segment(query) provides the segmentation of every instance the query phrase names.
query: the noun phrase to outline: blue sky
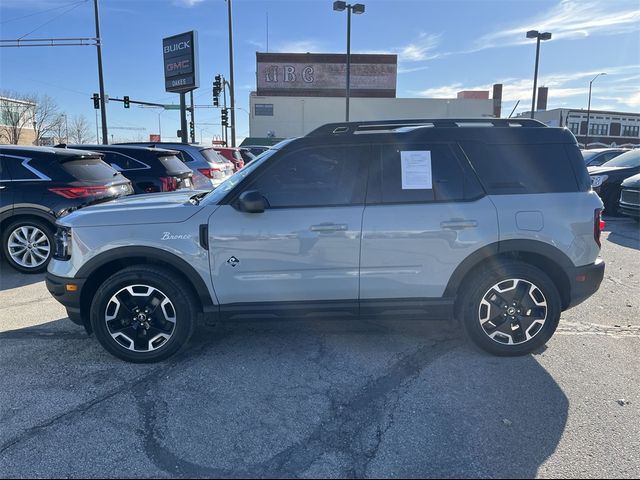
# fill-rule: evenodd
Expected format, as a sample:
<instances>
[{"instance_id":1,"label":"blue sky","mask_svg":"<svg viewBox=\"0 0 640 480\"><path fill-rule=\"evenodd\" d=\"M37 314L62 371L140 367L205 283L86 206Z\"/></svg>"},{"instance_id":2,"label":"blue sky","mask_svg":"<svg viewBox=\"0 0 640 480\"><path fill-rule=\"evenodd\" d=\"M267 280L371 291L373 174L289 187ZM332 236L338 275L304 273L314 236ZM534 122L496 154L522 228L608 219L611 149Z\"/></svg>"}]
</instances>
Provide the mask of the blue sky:
<instances>
[{"instance_id":1,"label":"blue sky","mask_svg":"<svg viewBox=\"0 0 640 480\"><path fill-rule=\"evenodd\" d=\"M399 55L398 97L454 97L459 90L488 88L497 81L504 84L503 114L507 115L519 99L519 112L530 108L535 44L523 34L530 29L553 32L553 39L542 44L538 85L549 86L549 107L586 108L589 82L598 72L608 72L594 83L591 108L640 112L640 0L365 0L366 14L352 18L352 53L394 52ZM200 50L201 88L195 91L196 104L211 104L211 83L216 72L228 76L226 5L225 0L100 0L106 92L113 96L163 103L178 103L178 95L164 92L161 45L163 37L193 29L199 32ZM248 136L248 95L255 87L255 51L267 51L267 14L269 26L269 52L345 52L346 13L332 11L332 0L233 0L236 92L238 137ZM89 96L98 90L95 47L0 48L0 89L50 95L69 116L83 114L93 123L96 117ZM94 36L93 0L1 0L0 5L0 39L27 38ZM108 104L109 125L122 128L112 130L116 140L142 138L158 131L158 110L133 107L127 111L118 103ZM220 131L219 122L219 110L210 109L196 110L197 136L206 140ZM178 112L166 111L160 115L163 136L174 134L179 126ZM123 130L131 126L146 130Z\"/></svg>"}]
</instances>

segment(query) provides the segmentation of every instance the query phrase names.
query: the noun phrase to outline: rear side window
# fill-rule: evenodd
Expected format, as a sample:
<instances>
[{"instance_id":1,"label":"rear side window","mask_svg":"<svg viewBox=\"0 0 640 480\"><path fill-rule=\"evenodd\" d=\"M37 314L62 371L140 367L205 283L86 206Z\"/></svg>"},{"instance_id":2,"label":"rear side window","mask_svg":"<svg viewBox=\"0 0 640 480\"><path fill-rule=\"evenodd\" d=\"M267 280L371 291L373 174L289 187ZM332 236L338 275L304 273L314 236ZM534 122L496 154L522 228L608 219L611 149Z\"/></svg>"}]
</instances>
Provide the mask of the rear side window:
<instances>
[{"instance_id":1,"label":"rear side window","mask_svg":"<svg viewBox=\"0 0 640 480\"><path fill-rule=\"evenodd\" d=\"M272 208L315 207L363 204L366 184L366 161L369 147L312 147L289 153L268 166L265 172L259 176L250 188L260 191Z\"/></svg>"},{"instance_id":2,"label":"rear side window","mask_svg":"<svg viewBox=\"0 0 640 480\"><path fill-rule=\"evenodd\" d=\"M443 144L407 144L380 146L380 159L371 175L372 183L381 185L381 195L376 195L373 186L369 199L370 203L419 203L439 201L455 201L464 199L465 176L449 145ZM410 165L409 155L417 159L415 165Z\"/></svg>"},{"instance_id":3,"label":"rear side window","mask_svg":"<svg viewBox=\"0 0 640 480\"><path fill-rule=\"evenodd\" d=\"M177 156L173 155L168 156L162 156L158 157L160 161L166 169L168 173L172 174L177 173L183 173L191 171Z\"/></svg>"},{"instance_id":4,"label":"rear side window","mask_svg":"<svg viewBox=\"0 0 640 480\"><path fill-rule=\"evenodd\" d=\"M491 145L478 142L464 142L462 146L465 152L488 194L519 194L540 193L573 192L579 190L576 177L579 172L574 172L573 163L563 145L555 144L527 144ZM582 169L586 170L584 166L584 160L580 159Z\"/></svg>"},{"instance_id":5,"label":"rear side window","mask_svg":"<svg viewBox=\"0 0 640 480\"><path fill-rule=\"evenodd\" d=\"M93 182L105 180L110 180L119 173L99 158L88 158L86 159L77 159L63 162L60 164L61 168L75 179L81 181Z\"/></svg>"},{"instance_id":6,"label":"rear side window","mask_svg":"<svg viewBox=\"0 0 640 480\"><path fill-rule=\"evenodd\" d=\"M200 150L200 152L209 162L214 163L222 163L220 164L226 163L226 160L218 153L213 149L211 148L207 148L209 149L204 149Z\"/></svg>"},{"instance_id":7,"label":"rear side window","mask_svg":"<svg viewBox=\"0 0 640 480\"><path fill-rule=\"evenodd\" d=\"M146 164L126 155L114 152L104 152L104 161L115 169L119 171L136 170L149 168L150 167Z\"/></svg>"}]
</instances>

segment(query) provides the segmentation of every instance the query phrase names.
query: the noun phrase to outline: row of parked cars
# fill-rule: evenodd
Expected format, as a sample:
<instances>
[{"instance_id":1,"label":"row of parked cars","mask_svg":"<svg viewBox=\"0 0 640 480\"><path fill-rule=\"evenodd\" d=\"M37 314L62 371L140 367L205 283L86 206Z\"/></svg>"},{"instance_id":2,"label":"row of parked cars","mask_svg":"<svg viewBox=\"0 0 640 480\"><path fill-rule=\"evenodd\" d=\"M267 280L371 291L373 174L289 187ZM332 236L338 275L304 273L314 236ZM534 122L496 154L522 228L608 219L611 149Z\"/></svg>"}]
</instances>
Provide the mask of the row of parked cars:
<instances>
[{"instance_id":1,"label":"row of parked cars","mask_svg":"<svg viewBox=\"0 0 640 480\"><path fill-rule=\"evenodd\" d=\"M177 143L128 143L112 145L59 145L55 147L0 146L0 229L3 255L11 266L22 272L35 273L45 270L53 252L56 219L82 207L111 200L124 195L174 191L182 189L211 190L252 161L267 147L239 148L214 147Z\"/></svg>"},{"instance_id":2,"label":"row of parked cars","mask_svg":"<svg viewBox=\"0 0 640 480\"><path fill-rule=\"evenodd\" d=\"M604 149L583 150L582 152L591 180L592 188L600 195L605 207L605 215L616 216L620 214L627 215L640 221L640 149L631 150L618 148L602 148Z\"/></svg>"}]
</instances>

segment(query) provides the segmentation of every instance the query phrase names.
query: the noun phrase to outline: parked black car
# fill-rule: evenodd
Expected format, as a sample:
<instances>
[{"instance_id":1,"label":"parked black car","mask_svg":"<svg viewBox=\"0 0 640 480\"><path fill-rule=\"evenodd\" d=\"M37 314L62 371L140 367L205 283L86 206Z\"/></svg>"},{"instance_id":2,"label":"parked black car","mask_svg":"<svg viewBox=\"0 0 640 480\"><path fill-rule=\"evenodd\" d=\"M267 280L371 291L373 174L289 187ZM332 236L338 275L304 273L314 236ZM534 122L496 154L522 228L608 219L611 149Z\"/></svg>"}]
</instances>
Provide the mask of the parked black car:
<instances>
[{"instance_id":1,"label":"parked black car","mask_svg":"<svg viewBox=\"0 0 640 480\"><path fill-rule=\"evenodd\" d=\"M131 182L103 161L101 155L96 153L69 149L64 150L45 147L13 146L1 145L0 150L0 226L2 246L2 253L10 265L21 272L34 273L45 270L53 252L56 218L82 207L133 193Z\"/></svg>"},{"instance_id":2,"label":"parked black car","mask_svg":"<svg viewBox=\"0 0 640 480\"><path fill-rule=\"evenodd\" d=\"M592 167L599 166L628 151L628 149L618 148L603 148L599 149L581 150L581 152L585 161L585 165L588 167Z\"/></svg>"},{"instance_id":3,"label":"parked black car","mask_svg":"<svg viewBox=\"0 0 640 480\"><path fill-rule=\"evenodd\" d=\"M622 154L599 167L588 167L589 174L591 178L592 187L599 195L605 206L605 214L614 216L619 214L619 200L621 193L621 184L627 178L640 172L640 150L632 150Z\"/></svg>"},{"instance_id":4,"label":"parked black car","mask_svg":"<svg viewBox=\"0 0 640 480\"><path fill-rule=\"evenodd\" d=\"M636 221L640 221L640 173L624 180L621 185L621 194L619 204L620 212L625 215L633 217Z\"/></svg>"},{"instance_id":5,"label":"parked black car","mask_svg":"<svg viewBox=\"0 0 640 480\"><path fill-rule=\"evenodd\" d=\"M120 172L131 181L136 194L172 191L183 188L194 189L192 178L193 172L178 157L178 152L172 150L134 146L110 145L78 145L68 147L99 152L104 155L104 161Z\"/></svg>"}]
</instances>

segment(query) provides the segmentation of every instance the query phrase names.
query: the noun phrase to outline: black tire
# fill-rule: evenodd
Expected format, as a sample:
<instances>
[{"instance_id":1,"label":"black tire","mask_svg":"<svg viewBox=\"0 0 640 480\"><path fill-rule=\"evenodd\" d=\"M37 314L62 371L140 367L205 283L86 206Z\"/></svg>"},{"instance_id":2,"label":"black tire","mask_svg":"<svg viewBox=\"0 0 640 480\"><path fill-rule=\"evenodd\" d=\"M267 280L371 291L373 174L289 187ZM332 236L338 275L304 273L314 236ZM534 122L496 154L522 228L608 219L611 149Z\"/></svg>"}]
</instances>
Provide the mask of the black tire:
<instances>
[{"instance_id":1,"label":"black tire","mask_svg":"<svg viewBox=\"0 0 640 480\"><path fill-rule=\"evenodd\" d=\"M175 354L186 345L195 328L197 311L197 302L188 285L169 270L154 266L139 265L126 268L112 275L98 289L91 304L90 319L94 333L104 348L113 355L125 361L136 363L149 363L162 361ZM165 308L174 315L173 330L164 329L172 323L165 321L167 314L161 307L164 302L156 305L146 323L152 326L146 330L153 336L159 331L166 334L170 333L169 337L154 350L144 351L136 349L138 341L149 344L142 327L136 326L136 321L130 321L131 316L145 312L140 311L149 297L142 295L137 300L129 291L121 292L128 287L132 288L134 293L138 294L145 289L138 287L133 290L133 285L143 285L156 291L155 298L168 299L171 305ZM116 328L111 330L121 340L116 340L109 331L114 325L120 328L128 324L119 334ZM120 313L121 307L127 300L133 303L133 308L124 308ZM108 312L117 317L107 324ZM133 350L122 344L128 341ZM113 298L117 294L122 296Z\"/></svg>"},{"instance_id":2,"label":"black tire","mask_svg":"<svg viewBox=\"0 0 640 480\"><path fill-rule=\"evenodd\" d=\"M521 261L508 260L489 264L486 268L480 267L464 282L457 312L468 336L478 347L492 354L502 356L515 356L528 354L544 345L551 337L555 331L559 322L561 311L561 299L555 284L544 272L536 267ZM503 312L514 313L512 317ZM506 302L510 302L505 310L504 306ZM523 299L519 302L515 301L518 297ZM496 285L502 292L495 290ZM544 319L540 318L544 310ZM481 318L487 322L482 324ZM504 329L509 333L501 333ZM507 344L509 336L511 344ZM489 336L494 335L495 339Z\"/></svg>"},{"instance_id":3,"label":"black tire","mask_svg":"<svg viewBox=\"0 0 640 480\"><path fill-rule=\"evenodd\" d=\"M53 226L44 220L37 218L26 217L28 218L19 219L9 223L2 233L2 251L5 258L11 267L23 273L39 273L46 270L54 249L54 233ZM23 229L28 229L26 231L41 232L45 235L46 239L36 243L30 243L33 254L30 254L23 260L19 258L21 251L19 247L9 247L10 240L15 246L16 234L21 238ZM46 258L42 259L40 256L44 250L44 246L48 247ZM34 266L28 266L29 262L32 262ZM42 238L39 234L34 239ZM24 261L23 265L19 262Z\"/></svg>"}]
</instances>

